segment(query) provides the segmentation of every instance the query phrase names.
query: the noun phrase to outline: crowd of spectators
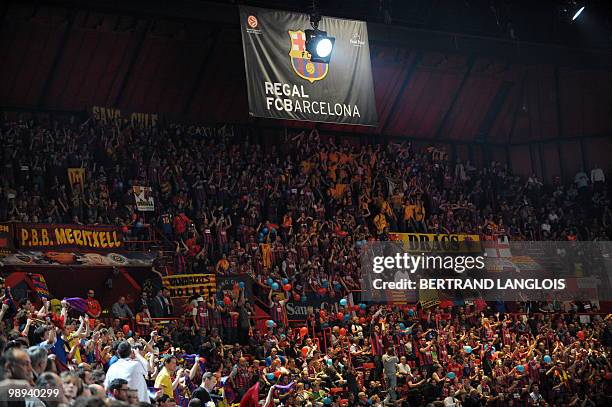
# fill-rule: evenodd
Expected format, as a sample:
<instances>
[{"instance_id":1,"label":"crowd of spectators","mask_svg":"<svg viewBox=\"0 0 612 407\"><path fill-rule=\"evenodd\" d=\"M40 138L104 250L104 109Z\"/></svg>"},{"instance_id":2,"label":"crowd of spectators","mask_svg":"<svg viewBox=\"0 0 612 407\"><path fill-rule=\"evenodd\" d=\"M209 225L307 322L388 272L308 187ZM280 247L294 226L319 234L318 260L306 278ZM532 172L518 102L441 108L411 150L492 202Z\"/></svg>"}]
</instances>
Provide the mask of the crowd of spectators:
<instances>
[{"instance_id":1,"label":"crowd of spectators","mask_svg":"<svg viewBox=\"0 0 612 407\"><path fill-rule=\"evenodd\" d=\"M612 215L609 186L601 169L577 173L574 182L545 185L535 174L525 179L515 175L508 167L496 162L479 169L468 162L450 161L447 152L432 147L416 152L410 142L355 145L344 143L338 146L331 138L324 141L316 132L287 135L279 145L268 145L248 136L235 134L230 128L214 129L173 125L149 130L88 121L84 123L41 125L31 122L3 122L0 128L4 164L0 197L0 219L8 221L118 225L138 237L147 223L156 226L174 245L173 273L199 272L248 273L260 281L288 279L295 293L356 290L357 251L361 243L371 239L384 240L389 232L465 233L491 237L505 235L511 240L609 240L612 233ZM151 185L156 205L155 216L137 211L131 185ZM85 167L85 184L72 188L67 180L67 168Z\"/></svg>"},{"instance_id":2,"label":"crowd of spectators","mask_svg":"<svg viewBox=\"0 0 612 407\"><path fill-rule=\"evenodd\" d=\"M4 164L0 189L0 221L18 222L114 224L139 237L148 223L157 227L172 246L172 266L156 263L154 273L216 273L220 275L247 274L269 290L270 279L287 288L269 292L271 323L265 330L257 330L250 319L254 308L241 287L226 290L220 298L191 297L183 318L161 327L149 322L151 316L167 316L168 300L159 286L151 287L137 310L134 332L119 326L101 327L64 303L54 312L46 301L38 311L28 300L16 301L5 291L4 377L43 387L61 383L63 404L94 405L93 396L110 403L150 402L198 406L221 388L226 402L239 401L253 383L259 383L261 396L270 405L429 405L572 406L609 405L611 370L608 358L612 339L612 321L593 313L579 316L576 304L565 307L570 313L524 314L497 313L481 304L429 309L355 304L310 310L306 326L289 328L286 312L286 295L299 302L314 294L342 299L358 288L359 248L368 240L387 240L390 232L479 234L484 240L506 235L510 240L609 240L612 235L612 213L605 174L598 168L577 174L573 182L545 185L534 174L526 179L514 175L508 167L494 161L483 168L450 159L446 151L432 147L418 152L409 141L372 144L337 143L314 132L285 135L283 142L272 146L252 136L238 135L227 127L215 130L192 126L170 125L152 130L89 122L42 125L32 122L2 122L0 130ZM154 217L136 211L131 185L152 186L156 208ZM67 168L85 168L85 184L72 186L67 181ZM121 298L110 310L118 320L135 315Z\"/></svg>"},{"instance_id":3,"label":"crowd of spectators","mask_svg":"<svg viewBox=\"0 0 612 407\"><path fill-rule=\"evenodd\" d=\"M180 319L157 325L145 336L127 326L106 326L79 311L65 300L57 310L45 299L40 309L26 299L15 301L7 287L0 316L4 325L0 339L0 398L14 400L15 389L56 390L55 397L30 397L35 405L111 406L118 407L129 405L192 406L231 405L242 400L250 407L257 398L268 406L573 406L607 406L611 402L612 366L608 358L612 343L612 315L605 317L595 313L559 312L519 314L494 312L484 304L424 309L414 305L403 306L350 304L338 307L339 315L320 309L302 326L290 327L280 318L261 331L253 327L235 342L225 341L219 334L220 325L211 316L198 313L198 327ZM244 290L223 293L240 307L244 306ZM204 299L198 298L198 311L207 308ZM325 333L325 347L318 333Z\"/></svg>"}]
</instances>

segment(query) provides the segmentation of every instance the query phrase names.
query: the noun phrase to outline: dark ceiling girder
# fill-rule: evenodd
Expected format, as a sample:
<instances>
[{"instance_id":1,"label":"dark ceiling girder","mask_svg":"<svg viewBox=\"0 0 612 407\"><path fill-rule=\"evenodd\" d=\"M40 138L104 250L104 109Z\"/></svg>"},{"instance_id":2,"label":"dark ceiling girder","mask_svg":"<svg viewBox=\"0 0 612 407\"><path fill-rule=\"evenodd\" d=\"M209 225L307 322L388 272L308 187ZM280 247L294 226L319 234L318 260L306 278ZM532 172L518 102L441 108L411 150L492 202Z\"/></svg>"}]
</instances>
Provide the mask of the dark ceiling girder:
<instances>
[{"instance_id":1,"label":"dark ceiling girder","mask_svg":"<svg viewBox=\"0 0 612 407\"><path fill-rule=\"evenodd\" d=\"M500 85L479 127L478 134L476 135L476 139L482 142L487 142L491 130L511 90L515 83L508 81L503 81Z\"/></svg>"},{"instance_id":2,"label":"dark ceiling girder","mask_svg":"<svg viewBox=\"0 0 612 407\"><path fill-rule=\"evenodd\" d=\"M145 40L153 24L153 20L148 20L144 28L143 27L134 50L130 61L127 69L124 75L116 95L113 106L118 106L123 96L125 89L130 78L135 65L140 55Z\"/></svg>"},{"instance_id":3,"label":"dark ceiling girder","mask_svg":"<svg viewBox=\"0 0 612 407\"><path fill-rule=\"evenodd\" d=\"M525 95L525 86L528 73L528 67L524 67L524 71L522 76L519 94L513 115L510 131L508 135L508 139L507 144L511 144L512 139L516 125L517 118L523 102Z\"/></svg>"},{"instance_id":4,"label":"dark ceiling girder","mask_svg":"<svg viewBox=\"0 0 612 407\"><path fill-rule=\"evenodd\" d=\"M558 134L559 137L563 137L562 116L560 96L560 85L559 70L559 66L556 65L554 69L555 83L555 96L556 100L555 100L557 120Z\"/></svg>"},{"instance_id":5,"label":"dark ceiling girder","mask_svg":"<svg viewBox=\"0 0 612 407\"><path fill-rule=\"evenodd\" d=\"M555 79L556 103L557 120L558 130L558 140L563 137L562 118L562 113L559 93L560 89L559 71L559 67L557 64L554 71ZM556 146L559 159L559 166L562 174L564 174L564 166L562 156L561 142L557 140ZM584 153L581 144L581 149L583 153L583 165L585 161L584 158Z\"/></svg>"},{"instance_id":6,"label":"dark ceiling girder","mask_svg":"<svg viewBox=\"0 0 612 407\"><path fill-rule=\"evenodd\" d=\"M215 50L221 30L215 30L214 34L209 38L210 45L206 49L204 53L202 61L196 77L190 88L189 93L185 101L182 111L183 114L187 114L203 78L207 68L209 67L212 60L211 56L212 56Z\"/></svg>"},{"instance_id":7,"label":"dark ceiling girder","mask_svg":"<svg viewBox=\"0 0 612 407\"><path fill-rule=\"evenodd\" d=\"M588 66L612 68L612 49L579 49L553 44L522 42L507 39L421 29L368 22L369 39L372 43L404 47L416 50L423 50L437 52L447 52L454 51L458 53L507 59L514 62L531 63L554 63L563 66ZM205 1L187 0L161 3L142 0L123 1L119 0L85 0L59 1L43 0L39 3L76 9L86 9L97 12L126 14L134 16L203 23L211 27L237 28L239 24L236 5Z\"/></svg>"},{"instance_id":8,"label":"dark ceiling girder","mask_svg":"<svg viewBox=\"0 0 612 407\"><path fill-rule=\"evenodd\" d=\"M448 108L445 113L434 135L434 139L440 139L442 135L444 128L447 123L451 113L455 106L470 75L475 64L476 58L473 54L468 59L467 65L468 66Z\"/></svg>"},{"instance_id":9,"label":"dark ceiling girder","mask_svg":"<svg viewBox=\"0 0 612 407\"><path fill-rule=\"evenodd\" d=\"M51 85L56 75L58 67L65 51L66 45L76 17L77 11L75 10L69 10L66 25L61 37L59 45L52 63L38 98L37 107L41 109L44 105L45 99Z\"/></svg>"},{"instance_id":10,"label":"dark ceiling girder","mask_svg":"<svg viewBox=\"0 0 612 407\"><path fill-rule=\"evenodd\" d=\"M5 20L9 8L9 4L12 2L6 1L2 7L0 13L0 24L3 24Z\"/></svg>"},{"instance_id":11,"label":"dark ceiling girder","mask_svg":"<svg viewBox=\"0 0 612 407\"><path fill-rule=\"evenodd\" d=\"M387 130L389 129L389 124L397 112L398 107L400 103L402 95L406 87L410 81L417 67L420 63L424 55L424 52L418 51L411 65L406 71L404 75L403 81L396 95L388 115L387 116L384 124L381 130L381 134L387 134Z\"/></svg>"}]
</instances>

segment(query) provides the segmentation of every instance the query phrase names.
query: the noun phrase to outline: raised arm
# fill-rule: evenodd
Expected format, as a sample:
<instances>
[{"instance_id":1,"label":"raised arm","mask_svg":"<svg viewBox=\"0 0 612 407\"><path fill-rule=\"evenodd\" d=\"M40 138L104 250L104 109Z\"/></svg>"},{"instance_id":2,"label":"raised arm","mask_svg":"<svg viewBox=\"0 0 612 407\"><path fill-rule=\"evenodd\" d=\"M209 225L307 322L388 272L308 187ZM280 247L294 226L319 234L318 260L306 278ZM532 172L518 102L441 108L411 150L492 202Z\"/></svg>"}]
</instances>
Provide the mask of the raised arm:
<instances>
[{"instance_id":1,"label":"raised arm","mask_svg":"<svg viewBox=\"0 0 612 407\"><path fill-rule=\"evenodd\" d=\"M195 360L194 358L194 363L192 367L189 372L189 378L192 382L194 380L198 372L199 368L199 355L196 355Z\"/></svg>"}]
</instances>

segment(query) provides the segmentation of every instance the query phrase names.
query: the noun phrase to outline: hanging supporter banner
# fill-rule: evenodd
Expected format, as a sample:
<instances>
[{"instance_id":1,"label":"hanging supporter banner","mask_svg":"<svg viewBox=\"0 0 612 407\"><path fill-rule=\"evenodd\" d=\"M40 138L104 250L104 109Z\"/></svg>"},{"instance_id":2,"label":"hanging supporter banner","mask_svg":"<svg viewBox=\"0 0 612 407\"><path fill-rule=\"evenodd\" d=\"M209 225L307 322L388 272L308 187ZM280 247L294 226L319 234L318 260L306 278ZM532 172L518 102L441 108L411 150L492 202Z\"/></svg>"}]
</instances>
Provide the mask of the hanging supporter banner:
<instances>
[{"instance_id":1,"label":"hanging supporter banner","mask_svg":"<svg viewBox=\"0 0 612 407\"><path fill-rule=\"evenodd\" d=\"M87 249L97 251L113 251L122 250L124 245L122 232L120 228L113 226L90 226L68 225L24 224L19 224L16 228L16 236L17 248L22 249Z\"/></svg>"},{"instance_id":2,"label":"hanging supporter banner","mask_svg":"<svg viewBox=\"0 0 612 407\"><path fill-rule=\"evenodd\" d=\"M303 298L297 301L291 297L286 305L286 308L288 319L293 320L306 320L309 313L309 308L315 309L320 308L328 309L339 301L335 298L330 296L322 296L312 293L308 293L306 301L303 301Z\"/></svg>"},{"instance_id":3,"label":"hanging supporter banner","mask_svg":"<svg viewBox=\"0 0 612 407\"><path fill-rule=\"evenodd\" d=\"M85 268L98 267L151 267L156 256L152 253L135 252L117 253L70 252L64 251L60 252L56 251L39 251L19 250L2 258L2 263L6 266L12 266L20 268L33 267L81 267Z\"/></svg>"},{"instance_id":4,"label":"hanging supporter banner","mask_svg":"<svg viewBox=\"0 0 612 407\"><path fill-rule=\"evenodd\" d=\"M84 187L85 177L85 168L68 168L67 172L70 185L73 190L77 187L82 191Z\"/></svg>"},{"instance_id":5,"label":"hanging supporter banner","mask_svg":"<svg viewBox=\"0 0 612 407\"><path fill-rule=\"evenodd\" d=\"M439 294L437 290L430 290L420 289L419 292L419 301L422 307L426 309L436 306L440 304Z\"/></svg>"},{"instance_id":6,"label":"hanging supporter banner","mask_svg":"<svg viewBox=\"0 0 612 407\"><path fill-rule=\"evenodd\" d=\"M123 121L129 123L132 128L152 128L157 127L159 120L158 114L146 113L139 113L135 112L129 113L123 112L119 109L115 108L94 106L92 109L92 115L95 120L107 124L112 123L119 124Z\"/></svg>"},{"instance_id":7,"label":"hanging supporter banner","mask_svg":"<svg viewBox=\"0 0 612 407\"><path fill-rule=\"evenodd\" d=\"M133 192L135 200L136 205L139 211L154 211L154 198L152 194L152 188L144 186L133 186Z\"/></svg>"},{"instance_id":8,"label":"hanging supporter banner","mask_svg":"<svg viewBox=\"0 0 612 407\"><path fill-rule=\"evenodd\" d=\"M0 256L6 255L14 251L13 239L12 232L12 228L11 224L5 223L0 224Z\"/></svg>"},{"instance_id":9,"label":"hanging supporter banner","mask_svg":"<svg viewBox=\"0 0 612 407\"><path fill-rule=\"evenodd\" d=\"M184 298L196 295L202 296L206 299L216 294L216 276L213 274L188 274L186 275L177 275L165 276L162 278L163 286L169 290L171 298Z\"/></svg>"},{"instance_id":10,"label":"hanging supporter banner","mask_svg":"<svg viewBox=\"0 0 612 407\"><path fill-rule=\"evenodd\" d=\"M335 38L330 63L311 62L311 55L306 50L305 31L311 29L310 16L306 14L240 6L240 23L242 34L250 115L259 117L376 126L378 121L374 94L367 27L365 22L327 17L322 17L317 29L326 31L328 36Z\"/></svg>"},{"instance_id":11,"label":"hanging supporter banner","mask_svg":"<svg viewBox=\"0 0 612 407\"><path fill-rule=\"evenodd\" d=\"M435 251L476 251L480 249L480 244L469 244L472 242L480 242L480 235L456 234L440 234L418 233L389 233L389 240L396 241L403 241L405 245L405 249L409 251L422 251L426 252Z\"/></svg>"}]
</instances>

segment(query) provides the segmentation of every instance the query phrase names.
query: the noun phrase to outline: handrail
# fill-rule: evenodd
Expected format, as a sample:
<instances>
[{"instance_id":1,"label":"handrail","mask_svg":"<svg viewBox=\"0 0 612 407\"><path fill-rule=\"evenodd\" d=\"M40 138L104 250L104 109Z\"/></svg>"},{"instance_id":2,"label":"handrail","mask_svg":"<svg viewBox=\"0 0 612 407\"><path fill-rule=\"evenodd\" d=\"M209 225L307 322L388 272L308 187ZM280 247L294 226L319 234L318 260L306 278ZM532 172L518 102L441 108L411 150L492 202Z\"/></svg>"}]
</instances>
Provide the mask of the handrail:
<instances>
[{"instance_id":1,"label":"handrail","mask_svg":"<svg viewBox=\"0 0 612 407\"><path fill-rule=\"evenodd\" d=\"M174 250L175 242L171 241L157 226L153 225L149 225L153 230L158 238L157 240L163 242L168 245L170 249ZM159 236L160 237L162 238L160 240Z\"/></svg>"}]
</instances>

